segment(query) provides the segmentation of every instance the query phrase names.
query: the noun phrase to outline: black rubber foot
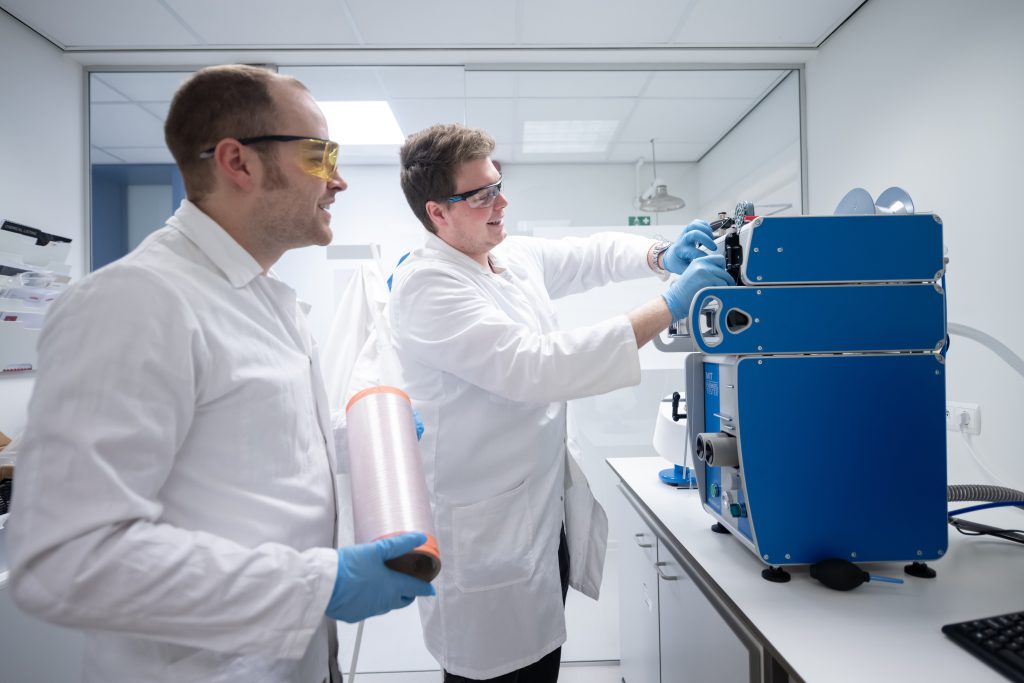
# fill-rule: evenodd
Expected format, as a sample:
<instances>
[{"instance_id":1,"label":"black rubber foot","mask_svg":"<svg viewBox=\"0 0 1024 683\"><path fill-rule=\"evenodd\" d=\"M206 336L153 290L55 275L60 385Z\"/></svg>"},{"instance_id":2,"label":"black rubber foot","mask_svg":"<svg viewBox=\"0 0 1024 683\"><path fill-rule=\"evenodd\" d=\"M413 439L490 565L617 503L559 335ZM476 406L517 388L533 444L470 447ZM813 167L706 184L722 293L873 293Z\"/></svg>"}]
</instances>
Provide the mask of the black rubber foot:
<instances>
[{"instance_id":1,"label":"black rubber foot","mask_svg":"<svg viewBox=\"0 0 1024 683\"><path fill-rule=\"evenodd\" d=\"M905 565L904 570L906 574L919 578L936 578L936 571L928 567L926 563L916 561L911 564Z\"/></svg>"},{"instance_id":2,"label":"black rubber foot","mask_svg":"<svg viewBox=\"0 0 1024 683\"><path fill-rule=\"evenodd\" d=\"M762 577L770 582L781 583L790 582L791 576L787 571L780 567L770 567L765 569L761 573Z\"/></svg>"},{"instance_id":3,"label":"black rubber foot","mask_svg":"<svg viewBox=\"0 0 1024 683\"><path fill-rule=\"evenodd\" d=\"M727 534L731 533L728 528L719 522L717 522L712 525L711 530L716 533L723 534Z\"/></svg>"}]
</instances>

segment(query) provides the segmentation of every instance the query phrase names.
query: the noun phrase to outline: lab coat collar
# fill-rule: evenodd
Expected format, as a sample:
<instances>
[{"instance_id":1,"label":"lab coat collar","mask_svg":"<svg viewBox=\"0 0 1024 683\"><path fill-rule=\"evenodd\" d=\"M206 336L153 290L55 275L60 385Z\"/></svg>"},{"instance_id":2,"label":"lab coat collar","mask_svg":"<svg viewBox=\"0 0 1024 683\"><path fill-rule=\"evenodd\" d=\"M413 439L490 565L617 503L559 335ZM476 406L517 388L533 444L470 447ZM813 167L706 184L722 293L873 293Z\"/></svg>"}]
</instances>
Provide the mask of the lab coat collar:
<instances>
[{"instance_id":1,"label":"lab coat collar","mask_svg":"<svg viewBox=\"0 0 1024 683\"><path fill-rule=\"evenodd\" d=\"M218 224L186 198L168 221L168 225L178 229L206 255L236 289L243 287L262 274L263 270L259 263Z\"/></svg>"},{"instance_id":2,"label":"lab coat collar","mask_svg":"<svg viewBox=\"0 0 1024 683\"><path fill-rule=\"evenodd\" d=\"M504 260L496 256L493 250L487 255L491 266L487 267L481 265L468 256L447 243L434 233L428 233L424 247L428 250L433 250L446 260L479 273L490 275L494 273L499 273L505 270Z\"/></svg>"}]
</instances>

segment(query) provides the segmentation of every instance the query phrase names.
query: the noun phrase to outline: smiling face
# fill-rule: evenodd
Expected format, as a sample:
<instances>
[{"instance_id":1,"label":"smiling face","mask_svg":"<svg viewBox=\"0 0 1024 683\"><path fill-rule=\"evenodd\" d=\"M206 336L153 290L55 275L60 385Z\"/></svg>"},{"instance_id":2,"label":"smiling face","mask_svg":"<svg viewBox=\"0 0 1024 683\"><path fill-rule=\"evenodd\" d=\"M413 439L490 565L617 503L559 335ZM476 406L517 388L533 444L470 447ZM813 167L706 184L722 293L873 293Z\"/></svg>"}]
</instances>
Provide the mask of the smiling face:
<instances>
[{"instance_id":1,"label":"smiling face","mask_svg":"<svg viewBox=\"0 0 1024 683\"><path fill-rule=\"evenodd\" d=\"M437 234L443 241L485 267L488 253L506 238L504 223L504 212L509 203L500 192L491 206L474 208L466 201L451 203L446 201L428 202L427 212L437 230ZM455 194L460 194L496 183L502 177L488 156L462 163L455 174Z\"/></svg>"},{"instance_id":2,"label":"smiling face","mask_svg":"<svg viewBox=\"0 0 1024 683\"><path fill-rule=\"evenodd\" d=\"M301 157L302 150L299 141L273 143L273 149L265 155L264 174L261 184L262 193L253 216L264 241L280 253L290 249L314 245L328 245L332 239L330 207L337 193L346 189L348 185L336 169L329 181L311 175L303 169ZM328 139L327 125L322 113L309 93L288 83L275 83L272 87L278 118L277 128L273 134L304 136L323 139Z\"/></svg>"}]
</instances>

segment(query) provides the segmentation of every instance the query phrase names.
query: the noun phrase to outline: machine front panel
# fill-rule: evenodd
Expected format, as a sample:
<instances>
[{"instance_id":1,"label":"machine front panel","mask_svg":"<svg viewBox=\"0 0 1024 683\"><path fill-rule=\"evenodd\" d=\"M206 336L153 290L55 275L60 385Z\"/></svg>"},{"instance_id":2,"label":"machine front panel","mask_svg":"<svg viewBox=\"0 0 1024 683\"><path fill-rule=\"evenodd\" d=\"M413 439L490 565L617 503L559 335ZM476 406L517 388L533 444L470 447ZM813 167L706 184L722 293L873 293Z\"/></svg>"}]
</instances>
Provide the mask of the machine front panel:
<instances>
[{"instance_id":1,"label":"machine front panel","mask_svg":"<svg viewBox=\"0 0 1024 683\"><path fill-rule=\"evenodd\" d=\"M857 562L938 558L947 548L944 366L931 354L892 354L888 355L742 358L738 366L738 414L743 470L750 514L757 532L758 554L769 564L810 563L833 556Z\"/></svg>"},{"instance_id":2,"label":"machine front panel","mask_svg":"<svg viewBox=\"0 0 1024 683\"><path fill-rule=\"evenodd\" d=\"M742 270L744 282L751 285L798 283L854 283L934 280L944 268L941 220L933 214L900 215L765 217L750 227Z\"/></svg>"},{"instance_id":3,"label":"machine front panel","mask_svg":"<svg viewBox=\"0 0 1024 683\"><path fill-rule=\"evenodd\" d=\"M750 287L709 288L701 291L691 310L691 328L698 346L706 353L727 354L815 353L900 351L931 351L943 345L945 336L943 292L931 283L919 284Z\"/></svg>"}]
</instances>

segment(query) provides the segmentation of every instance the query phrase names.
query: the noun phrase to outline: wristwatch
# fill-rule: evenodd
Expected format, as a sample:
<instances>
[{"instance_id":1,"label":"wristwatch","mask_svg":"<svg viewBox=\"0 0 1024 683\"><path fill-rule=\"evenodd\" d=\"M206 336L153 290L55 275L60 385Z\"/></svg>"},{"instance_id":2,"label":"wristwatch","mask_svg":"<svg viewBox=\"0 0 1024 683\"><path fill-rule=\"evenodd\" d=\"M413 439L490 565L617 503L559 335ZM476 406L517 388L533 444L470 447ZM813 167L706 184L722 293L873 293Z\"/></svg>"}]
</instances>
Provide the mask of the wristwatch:
<instances>
[{"instance_id":1,"label":"wristwatch","mask_svg":"<svg viewBox=\"0 0 1024 683\"><path fill-rule=\"evenodd\" d=\"M667 273L667 270L659 264L659 256L670 248L673 243L666 241L662 241L654 244L650 250L648 256L648 264L653 271L659 275Z\"/></svg>"}]
</instances>

